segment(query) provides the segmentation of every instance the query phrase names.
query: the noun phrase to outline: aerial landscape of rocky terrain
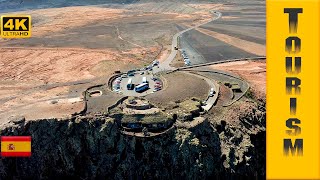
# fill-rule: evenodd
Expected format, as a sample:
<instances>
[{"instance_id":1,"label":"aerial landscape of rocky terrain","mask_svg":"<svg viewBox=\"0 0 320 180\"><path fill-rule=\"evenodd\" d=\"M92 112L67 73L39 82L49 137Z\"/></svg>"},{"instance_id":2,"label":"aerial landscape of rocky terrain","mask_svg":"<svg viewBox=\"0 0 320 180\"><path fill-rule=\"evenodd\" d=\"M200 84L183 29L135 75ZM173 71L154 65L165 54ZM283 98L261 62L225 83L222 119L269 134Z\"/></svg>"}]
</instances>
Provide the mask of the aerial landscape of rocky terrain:
<instances>
[{"instance_id":1,"label":"aerial landscape of rocky terrain","mask_svg":"<svg viewBox=\"0 0 320 180\"><path fill-rule=\"evenodd\" d=\"M265 179L266 101L265 14L265 1L255 0L176 0L172 1L166 0L157 1L149 0L51 0L47 1L35 0L1 0L0 5L0 15L9 14L26 14L32 16L32 37L27 39L0 39L0 122L1 136L32 136L32 156L28 158L1 158L0 163L0 179L55 179L60 178L83 179ZM136 72L133 78L154 77L161 85L162 89L158 91L149 90L143 94L134 94L130 91L114 91L114 85L119 78L126 82L130 70ZM156 60L159 64L150 70L146 69ZM191 64L186 65L186 53Z\"/></svg>"}]
</instances>

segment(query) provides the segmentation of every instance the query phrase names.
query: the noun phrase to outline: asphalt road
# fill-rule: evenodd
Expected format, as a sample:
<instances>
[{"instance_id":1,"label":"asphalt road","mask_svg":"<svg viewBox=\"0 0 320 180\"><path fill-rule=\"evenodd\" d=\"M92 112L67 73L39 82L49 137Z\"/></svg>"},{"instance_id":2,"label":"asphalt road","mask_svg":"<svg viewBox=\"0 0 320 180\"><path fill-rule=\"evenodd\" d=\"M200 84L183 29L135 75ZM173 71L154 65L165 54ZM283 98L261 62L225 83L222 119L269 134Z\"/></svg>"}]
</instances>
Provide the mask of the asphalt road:
<instances>
[{"instance_id":1,"label":"asphalt road","mask_svg":"<svg viewBox=\"0 0 320 180\"><path fill-rule=\"evenodd\" d=\"M216 82L211 79L210 79L205 76L200 75L192 73L187 73L190 74L191 74L200 78L206 80L206 81L209 85L211 90L211 88L213 88L215 92L214 96L210 97L209 94L210 91L208 91L208 98L206 100L206 105L201 107L206 111L208 111L212 108L218 97L219 91L219 86Z\"/></svg>"},{"instance_id":2,"label":"asphalt road","mask_svg":"<svg viewBox=\"0 0 320 180\"><path fill-rule=\"evenodd\" d=\"M127 96L144 96L148 94L153 93L154 85L154 81L150 79L153 77L152 73L149 75L143 74L145 75L140 75L139 72L136 72L135 77L123 78L120 84L120 93ZM172 47L170 55L168 56L166 60L159 64L159 68L154 67L153 70L153 74L163 71L166 71L175 70L176 68L170 66L171 62L173 61L177 54L177 50L175 50L175 46L176 48L178 44L178 37L182 35L184 33L199 27L215 20L220 18L221 17L221 13L217 12L212 12L215 17L214 17L209 21L190 28L184 30L174 35L172 41ZM138 93L133 90L127 90L127 83L129 78L133 78L132 79L133 84L140 84L142 81L142 77L146 77L149 82L149 86L150 88L142 93ZM216 100L218 95L219 87L212 80L200 75L192 74L206 80L210 87L215 89L216 93L213 97L208 97L206 106L203 106L204 110L210 110Z\"/></svg>"},{"instance_id":3,"label":"asphalt road","mask_svg":"<svg viewBox=\"0 0 320 180\"><path fill-rule=\"evenodd\" d=\"M210 97L210 95L206 101L206 105L201 107L206 111L209 111L214 105L218 97L219 91L219 85L214 81L210 79L206 78L205 78L208 83L210 83L209 85L214 89L215 93L214 95Z\"/></svg>"},{"instance_id":4,"label":"asphalt road","mask_svg":"<svg viewBox=\"0 0 320 180\"><path fill-rule=\"evenodd\" d=\"M174 70L175 68L170 66L170 63L173 61L177 54L177 50L175 50L175 46L176 48L178 44L178 37L182 35L184 33L194 29L211 22L220 18L221 17L221 13L219 12L211 12L216 16L209 21L198 25L184 30L174 35L172 41L172 47L170 55L168 56L166 60L159 64L159 68L156 68L152 71L155 73L163 71Z\"/></svg>"},{"instance_id":5,"label":"asphalt road","mask_svg":"<svg viewBox=\"0 0 320 180\"><path fill-rule=\"evenodd\" d=\"M184 30L174 35L172 41L171 53L170 54L166 60L159 64L159 68L155 68L153 69L153 73L161 72L162 71L175 70L176 68L170 66L171 62L173 61L177 54L177 50L175 50L175 46L176 48L178 44L178 37L182 35L182 34L194 29L211 22L216 20L220 18L221 17L221 13L219 12L214 12L210 11L216 16L214 17L209 21L190 28ZM201 107L206 111L209 111L213 106L218 97L219 91L219 85L217 84L212 80L206 77L200 75L194 74L191 75L197 76L207 81L207 82L210 86L210 90L212 87L216 92L216 93L213 97L209 97L208 95L208 99L206 101L206 105ZM208 94L209 96L209 91Z\"/></svg>"}]
</instances>

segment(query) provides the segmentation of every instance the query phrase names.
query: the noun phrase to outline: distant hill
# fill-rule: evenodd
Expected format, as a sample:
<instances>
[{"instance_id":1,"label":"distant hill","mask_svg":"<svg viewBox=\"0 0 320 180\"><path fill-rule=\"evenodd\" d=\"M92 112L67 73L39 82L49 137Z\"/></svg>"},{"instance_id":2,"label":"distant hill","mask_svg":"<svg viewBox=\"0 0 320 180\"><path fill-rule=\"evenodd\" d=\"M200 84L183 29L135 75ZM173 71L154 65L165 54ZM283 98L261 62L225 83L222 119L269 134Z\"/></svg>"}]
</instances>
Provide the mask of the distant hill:
<instances>
[{"instance_id":1,"label":"distant hill","mask_svg":"<svg viewBox=\"0 0 320 180\"><path fill-rule=\"evenodd\" d=\"M236 3L244 1L259 1L263 2L266 0L0 0L0 14L3 13L18 11L25 10L36 9L51 8L55 8L73 6L97 5L108 5L105 7L111 6L116 7L123 4L127 5L135 3L143 3L147 4L152 2L153 3L159 3L161 7L164 4L171 4L194 3Z\"/></svg>"},{"instance_id":2,"label":"distant hill","mask_svg":"<svg viewBox=\"0 0 320 180\"><path fill-rule=\"evenodd\" d=\"M50 8L66 7L71 6L91 5L106 4L124 4L133 3L138 1L140 0L0 0L0 13L3 12L9 12L23 10L33 9Z\"/></svg>"},{"instance_id":3,"label":"distant hill","mask_svg":"<svg viewBox=\"0 0 320 180\"><path fill-rule=\"evenodd\" d=\"M139 3L144 3L155 2L153 3L173 2L186 3L190 2L194 3L213 2L226 2L229 0L0 0L0 13L3 12L8 12L24 10L32 9L51 8L65 7L72 6L90 5L109 4L127 4L141 2Z\"/></svg>"}]
</instances>

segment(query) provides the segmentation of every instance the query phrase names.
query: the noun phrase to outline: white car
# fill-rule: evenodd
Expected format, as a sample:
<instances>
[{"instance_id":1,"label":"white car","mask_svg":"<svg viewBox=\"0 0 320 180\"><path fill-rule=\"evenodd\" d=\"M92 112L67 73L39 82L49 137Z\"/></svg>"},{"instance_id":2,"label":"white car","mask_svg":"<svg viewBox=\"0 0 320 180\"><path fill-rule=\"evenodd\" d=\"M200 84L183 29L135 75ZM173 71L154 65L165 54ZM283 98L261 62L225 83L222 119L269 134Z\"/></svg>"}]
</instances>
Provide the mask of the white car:
<instances>
[{"instance_id":1,"label":"white car","mask_svg":"<svg viewBox=\"0 0 320 180\"><path fill-rule=\"evenodd\" d=\"M214 96L215 92L213 87L212 89L211 87L209 95L210 97Z\"/></svg>"}]
</instances>

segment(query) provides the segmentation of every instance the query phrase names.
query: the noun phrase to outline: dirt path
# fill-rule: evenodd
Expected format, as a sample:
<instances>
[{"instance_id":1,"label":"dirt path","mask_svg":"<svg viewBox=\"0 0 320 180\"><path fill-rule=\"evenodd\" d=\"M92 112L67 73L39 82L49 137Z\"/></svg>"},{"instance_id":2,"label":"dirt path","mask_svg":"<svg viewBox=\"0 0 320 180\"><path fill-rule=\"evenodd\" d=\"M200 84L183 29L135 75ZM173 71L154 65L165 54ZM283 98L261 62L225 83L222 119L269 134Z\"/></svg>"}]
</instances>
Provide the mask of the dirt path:
<instances>
[{"instance_id":1,"label":"dirt path","mask_svg":"<svg viewBox=\"0 0 320 180\"><path fill-rule=\"evenodd\" d=\"M116 26L115 26L117 33L118 38L122 40L123 41L127 42L137 47L143 48L143 47L137 44L130 41L126 40L122 38L118 27Z\"/></svg>"}]
</instances>

